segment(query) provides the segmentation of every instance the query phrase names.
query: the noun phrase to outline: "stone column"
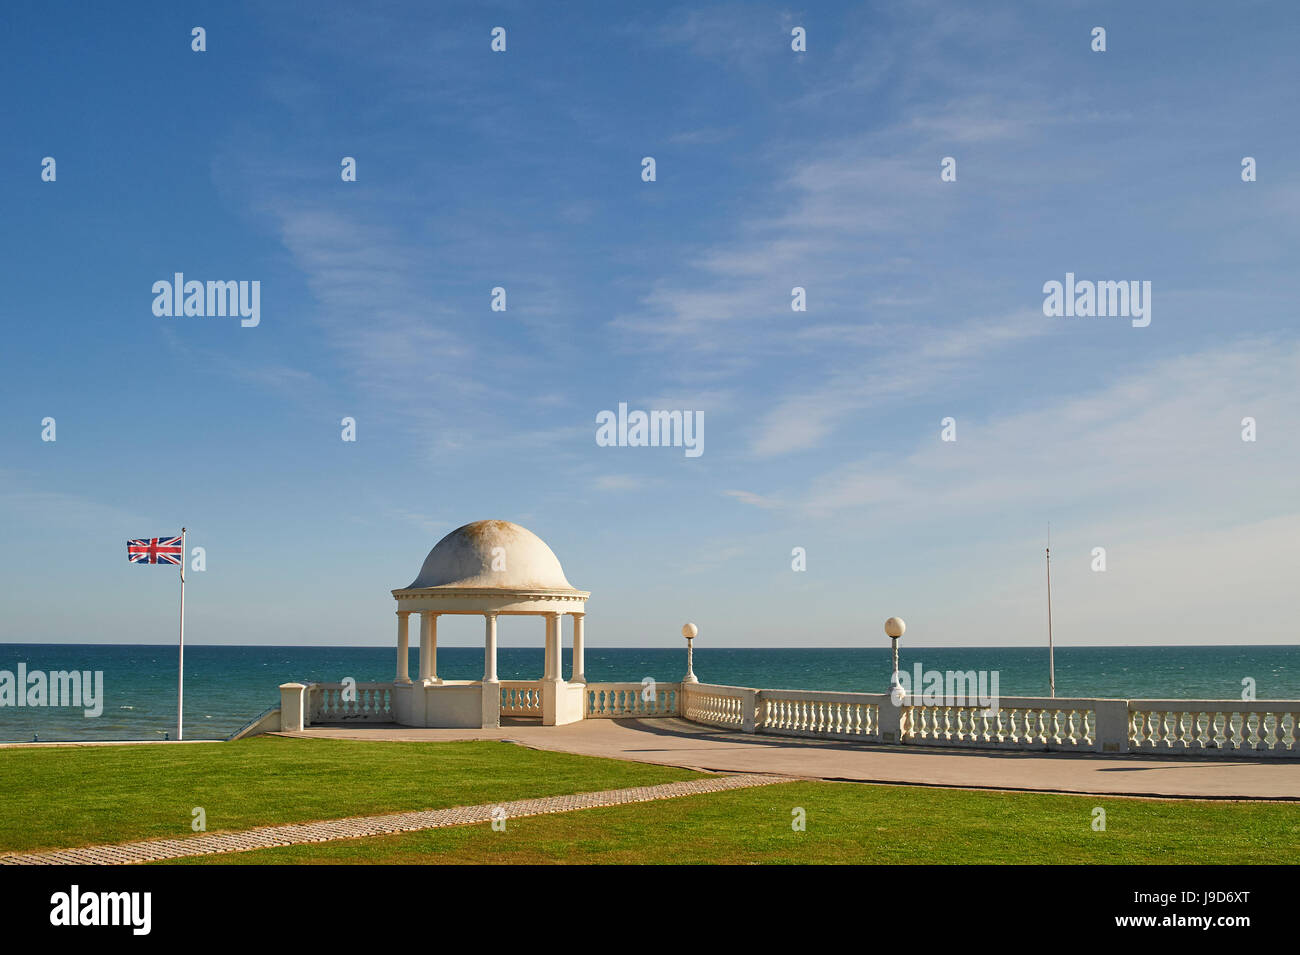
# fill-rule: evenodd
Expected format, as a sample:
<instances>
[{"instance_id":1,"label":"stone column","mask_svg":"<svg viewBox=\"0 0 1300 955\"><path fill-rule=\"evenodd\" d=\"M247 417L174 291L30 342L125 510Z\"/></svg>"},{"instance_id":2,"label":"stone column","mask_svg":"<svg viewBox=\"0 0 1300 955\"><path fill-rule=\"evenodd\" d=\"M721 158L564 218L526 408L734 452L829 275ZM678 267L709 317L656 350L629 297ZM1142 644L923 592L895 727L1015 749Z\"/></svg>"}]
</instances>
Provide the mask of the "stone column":
<instances>
[{"instance_id":1,"label":"stone column","mask_svg":"<svg viewBox=\"0 0 1300 955\"><path fill-rule=\"evenodd\" d=\"M546 623L545 664L544 681L556 682L561 679L560 666L561 654L559 649L561 632L560 621L561 615L557 612L546 612L545 617Z\"/></svg>"},{"instance_id":2,"label":"stone column","mask_svg":"<svg viewBox=\"0 0 1300 955\"><path fill-rule=\"evenodd\" d=\"M584 653L584 625L585 613L572 613L573 627L573 640L571 678L570 683L586 684Z\"/></svg>"},{"instance_id":3,"label":"stone column","mask_svg":"<svg viewBox=\"0 0 1300 955\"><path fill-rule=\"evenodd\" d=\"M497 612L485 612L485 666L481 689L481 728L497 728L500 724L501 691L497 673Z\"/></svg>"},{"instance_id":4,"label":"stone column","mask_svg":"<svg viewBox=\"0 0 1300 955\"><path fill-rule=\"evenodd\" d=\"M409 611L398 611L398 635L396 672L395 683L410 684L409 671Z\"/></svg>"},{"instance_id":5,"label":"stone column","mask_svg":"<svg viewBox=\"0 0 1300 955\"><path fill-rule=\"evenodd\" d=\"M442 682L437 673L437 622L439 614L433 612L430 616L429 630L430 634L430 678L432 682L436 684Z\"/></svg>"},{"instance_id":6,"label":"stone column","mask_svg":"<svg viewBox=\"0 0 1300 955\"><path fill-rule=\"evenodd\" d=\"M497 614L493 612L485 613L485 667L483 679L483 683L493 683L498 682L497 669Z\"/></svg>"},{"instance_id":7,"label":"stone column","mask_svg":"<svg viewBox=\"0 0 1300 955\"><path fill-rule=\"evenodd\" d=\"M419 665L419 679L423 682L436 683L441 682L436 676L436 621L439 614L421 610L421 635Z\"/></svg>"}]
</instances>

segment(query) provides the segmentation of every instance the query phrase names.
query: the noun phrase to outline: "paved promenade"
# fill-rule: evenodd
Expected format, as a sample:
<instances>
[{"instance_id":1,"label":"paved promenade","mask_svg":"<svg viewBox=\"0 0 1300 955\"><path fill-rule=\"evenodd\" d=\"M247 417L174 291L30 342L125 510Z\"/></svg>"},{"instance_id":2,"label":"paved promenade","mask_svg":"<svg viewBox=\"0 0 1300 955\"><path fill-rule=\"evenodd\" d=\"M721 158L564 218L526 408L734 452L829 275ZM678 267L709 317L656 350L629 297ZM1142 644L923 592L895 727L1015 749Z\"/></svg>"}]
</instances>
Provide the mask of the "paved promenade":
<instances>
[{"instance_id":1,"label":"paved promenade","mask_svg":"<svg viewBox=\"0 0 1300 955\"><path fill-rule=\"evenodd\" d=\"M45 864L84 865L108 865L150 862L187 857L417 831L450 826L487 823L502 812L508 824L509 819L636 803L789 782L786 776L741 775L717 777L656 785L441 809L261 827L250 830L214 833L179 839L165 839L0 855L0 865Z\"/></svg>"},{"instance_id":2,"label":"paved promenade","mask_svg":"<svg viewBox=\"0 0 1300 955\"><path fill-rule=\"evenodd\" d=\"M1300 760L1093 755L947 749L927 746L886 746L744 734L712 729L678 719L594 719L560 727L544 727L524 721L492 730L453 730L398 727L313 727L290 736L401 740L509 739L534 748L723 772L761 773L812 778L980 789L1158 797L1300 800Z\"/></svg>"}]
</instances>

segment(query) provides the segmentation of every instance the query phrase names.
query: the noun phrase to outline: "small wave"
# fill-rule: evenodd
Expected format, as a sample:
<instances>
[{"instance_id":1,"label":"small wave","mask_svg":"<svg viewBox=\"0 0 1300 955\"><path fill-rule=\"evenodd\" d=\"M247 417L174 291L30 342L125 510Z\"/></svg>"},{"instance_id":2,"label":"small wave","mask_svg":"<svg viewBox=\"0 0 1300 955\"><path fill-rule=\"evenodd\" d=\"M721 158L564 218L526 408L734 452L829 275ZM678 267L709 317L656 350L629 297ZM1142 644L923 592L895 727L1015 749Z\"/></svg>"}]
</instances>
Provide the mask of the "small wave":
<instances>
[{"instance_id":1,"label":"small wave","mask_svg":"<svg viewBox=\"0 0 1300 955\"><path fill-rule=\"evenodd\" d=\"M129 710L133 710L135 706L126 705L122 705L118 707L120 708L119 709Z\"/></svg>"}]
</instances>

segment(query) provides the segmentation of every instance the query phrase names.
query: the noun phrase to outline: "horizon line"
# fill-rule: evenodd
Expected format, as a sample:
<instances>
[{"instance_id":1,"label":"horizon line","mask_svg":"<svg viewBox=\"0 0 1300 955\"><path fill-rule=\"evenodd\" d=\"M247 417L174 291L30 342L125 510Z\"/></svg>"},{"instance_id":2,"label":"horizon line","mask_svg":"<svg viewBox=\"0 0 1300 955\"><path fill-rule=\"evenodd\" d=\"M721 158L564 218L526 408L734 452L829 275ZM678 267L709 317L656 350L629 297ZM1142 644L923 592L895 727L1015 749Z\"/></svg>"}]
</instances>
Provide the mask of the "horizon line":
<instances>
[{"instance_id":1,"label":"horizon line","mask_svg":"<svg viewBox=\"0 0 1300 955\"><path fill-rule=\"evenodd\" d=\"M1057 644L1056 649L1141 649L1256 648L1300 647L1300 643L1280 644ZM186 647L256 648L261 649L396 649L396 645L378 644L232 644L187 643ZM709 650L890 650L888 646L865 646L859 645L837 646L716 646L696 647L696 651ZM137 647L177 647L177 643L113 643L0 641L0 646ZM917 649L1048 649L1046 644L1014 645L1010 644L952 645L911 644ZM586 646L585 652L604 650L660 650L673 649L669 646L619 646L597 647ZM440 644L439 649L483 649L480 644ZM545 650L542 645L501 645L498 649L528 649Z\"/></svg>"}]
</instances>

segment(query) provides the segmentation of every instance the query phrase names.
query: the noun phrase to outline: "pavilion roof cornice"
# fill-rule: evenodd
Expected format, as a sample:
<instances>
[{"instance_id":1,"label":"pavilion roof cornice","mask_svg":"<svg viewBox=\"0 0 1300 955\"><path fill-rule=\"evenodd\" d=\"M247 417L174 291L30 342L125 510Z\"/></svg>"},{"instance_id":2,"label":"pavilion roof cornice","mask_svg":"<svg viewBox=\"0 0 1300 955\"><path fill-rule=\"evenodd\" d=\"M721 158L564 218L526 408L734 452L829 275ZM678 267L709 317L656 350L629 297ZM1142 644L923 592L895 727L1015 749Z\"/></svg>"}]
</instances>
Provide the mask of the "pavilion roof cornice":
<instances>
[{"instance_id":1,"label":"pavilion roof cornice","mask_svg":"<svg viewBox=\"0 0 1300 955\"><path fill-rule=\"evenodd\" d=\"M428 588L404 588L391 590L392 595L398 600L428 597L439 598L453 598L457 597L531 600L558 599L585 600L590 597L590 592L575 590L521 590L491 588L440 587Z\"/></svg>"}]
</instances>

